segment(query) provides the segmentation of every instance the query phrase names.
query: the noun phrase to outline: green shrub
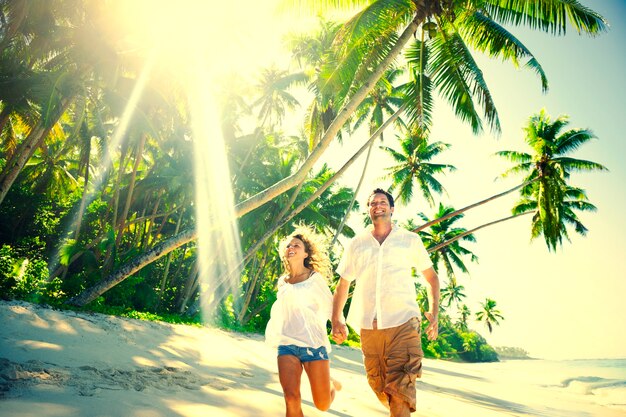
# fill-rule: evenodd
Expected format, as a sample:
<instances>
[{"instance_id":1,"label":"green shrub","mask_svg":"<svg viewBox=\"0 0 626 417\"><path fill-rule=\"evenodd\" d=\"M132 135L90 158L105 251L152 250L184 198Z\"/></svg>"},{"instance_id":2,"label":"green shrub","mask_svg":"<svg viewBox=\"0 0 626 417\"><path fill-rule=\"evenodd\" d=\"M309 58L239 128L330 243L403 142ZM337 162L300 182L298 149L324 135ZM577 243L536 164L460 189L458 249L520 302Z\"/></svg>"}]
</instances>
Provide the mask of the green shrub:
<instances>
[{"instance_id":1,"label":"green shrub","mask_svg":"<svg viewBox=\"0 0 626 417\"><path fill-rule=\"evenodd\" d=\"M49 275L47 262L42 259L34 257L25 257L20 255L15 249L8 245L3 245L0 249L0 295L6 299L16 298L34 302L48 302L56 300L62 297L63 293L60 289L58 281L47 282Z\"/></svg>"}]
</instances>

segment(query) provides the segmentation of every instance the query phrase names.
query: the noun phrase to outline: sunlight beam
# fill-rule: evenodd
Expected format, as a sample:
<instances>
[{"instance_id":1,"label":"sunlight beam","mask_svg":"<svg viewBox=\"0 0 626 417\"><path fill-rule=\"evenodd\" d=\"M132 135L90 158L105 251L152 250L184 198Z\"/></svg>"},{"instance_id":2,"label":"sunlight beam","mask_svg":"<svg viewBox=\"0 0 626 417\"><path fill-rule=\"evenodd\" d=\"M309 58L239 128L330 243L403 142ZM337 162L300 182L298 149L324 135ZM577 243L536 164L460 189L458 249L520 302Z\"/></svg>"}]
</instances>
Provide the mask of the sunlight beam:
<instances>
[{"instance_id":1,"label":"sunlight beam","mask_svg":"<svg viewBox=\"0 0 626 417\"><path fill-rule=\"evenodd\" d=\"M234 197L231 185L231 178L220 121L219 110L215 102L214 93L205 65L201 61L193 65L190 71L190 83L187 89L193 136L194 156L195 204L199 270L200 277L201 308L205 324L214 322L216 310L223 298L230 294L237 300L241 268L241 253L238 228L234 208Z\"/></svg>"}]
</instances>

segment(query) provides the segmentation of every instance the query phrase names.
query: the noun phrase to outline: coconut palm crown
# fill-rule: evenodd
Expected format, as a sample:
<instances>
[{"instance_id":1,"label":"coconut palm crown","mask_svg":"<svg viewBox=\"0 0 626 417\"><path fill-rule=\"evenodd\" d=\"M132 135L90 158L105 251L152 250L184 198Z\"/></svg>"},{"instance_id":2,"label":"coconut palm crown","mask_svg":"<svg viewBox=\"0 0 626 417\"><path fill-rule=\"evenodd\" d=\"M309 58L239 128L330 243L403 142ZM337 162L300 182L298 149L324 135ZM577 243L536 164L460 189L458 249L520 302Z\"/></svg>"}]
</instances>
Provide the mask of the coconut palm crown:
<instances>
[{"instance_id":1,"label":"coconut palm crown","mask_svg":"<svg viewBox=\"0 0 626 417\"><path fill-rule=\"evenodd\" d=\"M533 153L513 151L503 151L495 153L517 164L505 172L503 176L521 173L525 175L525 186L520 189L521 199L513 209L514 215L534 211L531 237L535 238L542 234L549 249L554 251L562 242L563 237L569 240L566 225L572 225L577 233L585 235L587 230L576 216L573 210L586 211L595 211L595 206L588 202L585 191L569 184L571 172L607 171L607 167L595 162L574 158L568 155L585 143L597 137L588 129L577 129L564 130L569 122L567 116L562 115L553 121L544 109L537 114L531 117L525 129L525 141L533 149Z\"/></svg>"}]
</instances>

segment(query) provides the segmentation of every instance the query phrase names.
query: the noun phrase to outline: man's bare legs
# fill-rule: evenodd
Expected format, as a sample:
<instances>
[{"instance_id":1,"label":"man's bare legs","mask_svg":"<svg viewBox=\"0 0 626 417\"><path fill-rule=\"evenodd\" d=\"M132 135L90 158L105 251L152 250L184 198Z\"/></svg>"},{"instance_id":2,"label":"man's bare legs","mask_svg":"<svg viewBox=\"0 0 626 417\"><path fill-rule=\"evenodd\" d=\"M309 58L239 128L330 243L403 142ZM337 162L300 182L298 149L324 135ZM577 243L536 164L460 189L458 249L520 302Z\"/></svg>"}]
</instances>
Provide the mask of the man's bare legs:
<instances>
[{"instance_id":1,"label":"man's bare legs","mask_svg":"<svg viewBox=\"0 0 626 417\"><path fill-rule=\"evenodd\" d=\"M390 396L389 403L390 417L410 417L411 412L410 411L410 407L408 403L401 398L396 396Z\"/></svg>"}]
</instances>

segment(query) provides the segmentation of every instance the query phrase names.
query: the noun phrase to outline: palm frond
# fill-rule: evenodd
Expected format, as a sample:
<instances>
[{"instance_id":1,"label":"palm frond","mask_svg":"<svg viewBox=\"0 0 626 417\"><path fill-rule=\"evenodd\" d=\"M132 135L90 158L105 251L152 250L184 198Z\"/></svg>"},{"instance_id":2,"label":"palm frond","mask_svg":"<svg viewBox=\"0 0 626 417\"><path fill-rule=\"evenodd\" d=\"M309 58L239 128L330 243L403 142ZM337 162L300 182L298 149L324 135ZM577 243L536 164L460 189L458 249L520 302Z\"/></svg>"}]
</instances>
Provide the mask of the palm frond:
<instances>
[{"instance_id":1,"label":"palm frond","mask_svg":"<svg viewBox=\"0 0 626 417\"><path fill-rule=\"evenodd\" d=\"M415 124L423 130L427 130L432 124L433 100L432 92L433 88L432 78L426 73L429 51L427 43L416 39L414 42L411 42L405 53L410 76L410 81L402 86L402 90L410 104L406 111L408 118L410 124Z\"/></svg>"},{"instance_id":2,"label":"palm frond","mask_svg":"<svg viewBox=\"0 0 626 417\"><path fill-rule=\"evenodd\" d=\"M504 28L486 15L479 11L474 11L474 13L460 17L463 21L459 28L461 34L466 43L478 50L486 53L491 57L502 57L503 60L510 60L518 68L520 59L527 59L525 66L532 70L540 77L542 89L545 93L548 89L548 82L547 77L543 69L532 53L517 38Z\"/></svg>"},{"instance_id":3,"label":"palm frond","mask_svg":"<svg viewBox=\"0 0 626 417\"><path fill-rule=\"evenodd\" d=\"M468 83L467 76L469 71L465 64L459 57L465 55L457 38L453 36L450 41L442 36L437 36L433 41L431 51L429 66L432 70L432 81L437 87L440 93L451 105L456 115L463 121L469 123L474 133L480 133L483 129L482 122L476 108L472 97L473 91Z\"/></svg>"},{"instance_id":4,"label":"palm frond","mask_svg":"<svg viewBox=\"0 0 626 417\"><path fill-rule=\"evenodd\" d=\"M398 37L396 32L407 24L412 16L415 5L410 1L404 0L388 0L373 3L350 19L338 32L334 43L336 48L331 60L323 66L320 76L324 81L320 90L326 95L332 94L339 103L343 103L351 93L357 90L363 82L388 54L396 43Z\"/></svg>"},{"instance_id":5,"label":"palm frond","mask_svg":"<svg viewBox=\"0 0 626 417\"><path fill-rule=\"evenodd\" d=\"M557 158L553 158L553 162L561 165L565 170L569 172L571 170L580 172L589 171L608 171L608 168L607 168L601 164L592 161L576 159L574 158L561 157Z\"/></svg>"},{"instance_id":6,"label":"palm frond","mask_svg":"<svg viewBox=\"0 0 626 417\"><path fill-rule=\"evenodd\" d=\"M581 145L591 140L596 138L592 131L585 129L571 129L559 136L556 148L554 152L561 155L578 149Z\"/></svg>"},{"instance_id":7,"label":"palm frond","mask_svg":"<svg viewBox=\"0 0 626 417\"><path fill-rule=\"evenodd\" d=\"M505 158L513 162L524 163L531 162L533 158L530 154L522 152L512 151L500 151L495 153L495 155Z\"/></svg>"},{"instance_id":8,"label":"palm frond","mask_svg":"<svg viewBox=\"0 0 626 417\"><path fill-rule=\"evenodd\" d=\"M524 25L533 29L541 30L556 35L564 35L566 31L568 20L579 34L584 32L592 36L608 30L608 24L602 16L574 0L488 0L484 2L484 7L493 18L503 24L511 24L517 26Z\"/></svg>"}]
</instances>

